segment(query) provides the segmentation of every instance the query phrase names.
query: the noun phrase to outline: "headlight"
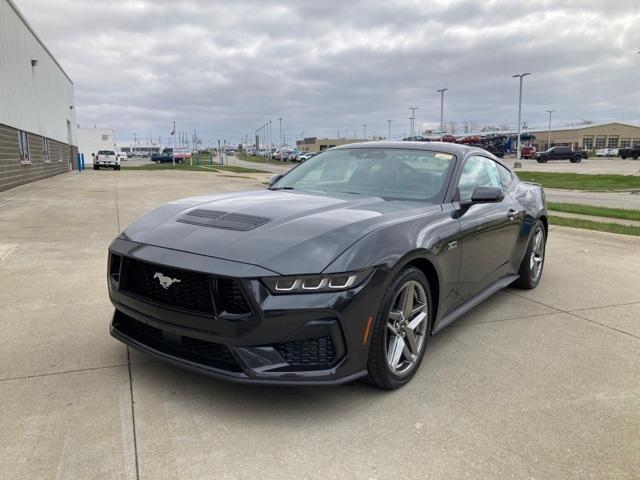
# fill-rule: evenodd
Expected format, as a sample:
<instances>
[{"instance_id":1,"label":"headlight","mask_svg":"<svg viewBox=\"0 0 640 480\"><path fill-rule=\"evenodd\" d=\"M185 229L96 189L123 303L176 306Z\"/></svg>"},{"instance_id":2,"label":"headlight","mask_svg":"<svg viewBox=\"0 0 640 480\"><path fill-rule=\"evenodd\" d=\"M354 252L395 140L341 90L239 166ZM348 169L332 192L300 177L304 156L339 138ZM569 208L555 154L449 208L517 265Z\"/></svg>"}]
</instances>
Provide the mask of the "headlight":
<instances>
[{"instance_id":1,"label":"headlight","mask_svg":"<svg viewBox=\"0 0 640 480\"><path fill-rule=\"evenodd\" d=\"M263 282L272 293L277 294L306 293L311 293L341 291L357 287L368 277L372 269L358 271L334 274L270 277L262 278Z\"/></svg>"}]
</instances>

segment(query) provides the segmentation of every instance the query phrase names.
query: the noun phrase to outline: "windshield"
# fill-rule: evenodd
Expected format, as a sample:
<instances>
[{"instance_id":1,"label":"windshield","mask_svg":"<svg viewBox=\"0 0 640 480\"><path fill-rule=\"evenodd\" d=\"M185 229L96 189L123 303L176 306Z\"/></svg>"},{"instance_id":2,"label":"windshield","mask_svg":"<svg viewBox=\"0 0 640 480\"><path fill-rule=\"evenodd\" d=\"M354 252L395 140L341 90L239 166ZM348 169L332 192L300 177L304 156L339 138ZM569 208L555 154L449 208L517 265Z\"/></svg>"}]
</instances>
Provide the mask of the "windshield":
<instances>
[{"instance_id":1,"label":"windshield","mask_svg":"<svg viewBox=\"0 0 640 480\"><path fill-rule=\"evenodd\" d=\"M317 155L293 170L275 184L272 189L286 189L329 194L335 193L378 196L386 199L427 201L433 203L442 203L455 158L452 154L413 149L375 148L357 148L332 150Z\"/></svg>"}]
</instances>

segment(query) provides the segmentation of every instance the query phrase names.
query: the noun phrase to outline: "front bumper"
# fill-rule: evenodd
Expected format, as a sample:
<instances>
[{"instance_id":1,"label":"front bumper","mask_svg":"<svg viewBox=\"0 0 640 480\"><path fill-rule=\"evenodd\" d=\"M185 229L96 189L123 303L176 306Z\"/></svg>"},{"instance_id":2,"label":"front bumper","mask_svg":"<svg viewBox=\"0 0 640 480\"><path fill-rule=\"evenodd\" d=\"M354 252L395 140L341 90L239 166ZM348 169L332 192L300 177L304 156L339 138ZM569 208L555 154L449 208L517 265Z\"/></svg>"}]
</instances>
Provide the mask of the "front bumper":
<instances>
[{"instance_id":1,"label":"front bumper","mask_svg":"<svg viewBox=\"0 0 640 480\"><path fill-rule=\"evenodd\" d=\"M366 375L368 340L365 336L368 318L376 315L386 276L382 270L375 270L367 280L357 288L341 292L280 295L272 295L257 278L264 274L247 265L137 244L119 239L111 245L110 252L122 256L124 265L131 259L150 263L161 268L190 268L198 264L198 272L237 280L252 312L242 315L220 313L205 315L163 305L139 297L123 288L109 275L109 292L115 311L110 330L112 336L132 347L174 364L226 380L258 384L312 385L345 383Z\"/></svg>"}]
</instances>

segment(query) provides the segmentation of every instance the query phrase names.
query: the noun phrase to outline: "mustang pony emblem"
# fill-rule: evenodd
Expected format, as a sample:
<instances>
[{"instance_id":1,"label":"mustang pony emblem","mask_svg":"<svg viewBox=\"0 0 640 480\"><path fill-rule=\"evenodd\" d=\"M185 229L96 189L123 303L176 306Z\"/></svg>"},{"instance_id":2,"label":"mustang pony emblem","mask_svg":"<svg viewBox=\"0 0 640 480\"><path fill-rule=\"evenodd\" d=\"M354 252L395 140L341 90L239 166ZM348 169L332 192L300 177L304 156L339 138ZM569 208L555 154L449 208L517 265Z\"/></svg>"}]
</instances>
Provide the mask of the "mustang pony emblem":
<instances>
[{"instance_id":1,"label":"mustang pony emblem","mask_svg":"<svg viewBox=\"0 0 640 480\"><path fill-rule=\"evenodd\" d=\"M165 290L169 288L172 284L176 283L180 283L181 281L180 279L168 277L163 274L159 272L155 272L153 279L158 279L161 285Z\"/></svg>"}]
</instances>

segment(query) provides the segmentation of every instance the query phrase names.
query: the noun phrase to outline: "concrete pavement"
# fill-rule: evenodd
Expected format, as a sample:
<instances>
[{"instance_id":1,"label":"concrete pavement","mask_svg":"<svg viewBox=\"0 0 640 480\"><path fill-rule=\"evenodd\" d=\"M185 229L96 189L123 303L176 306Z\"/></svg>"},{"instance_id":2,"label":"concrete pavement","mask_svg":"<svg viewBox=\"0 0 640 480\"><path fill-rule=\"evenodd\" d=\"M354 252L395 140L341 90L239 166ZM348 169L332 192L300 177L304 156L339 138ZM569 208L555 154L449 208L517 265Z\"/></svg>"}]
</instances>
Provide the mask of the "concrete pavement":
<instances>
[{"instance_id":1,"label":"concrete pavement","mask_svg":"<svg viewBox=\"0 0 640 480\"><path fill-rule=\"evenodd\" d=\"M512 289L500 292L432 339L424 363L411 383L397 392L380 392L363 383L334 388L262 388L224 383L155 362L110 338L107 331L111 310L105 286L106 247L119 230L149 209L173 199L215 191L260 188L261 175L251 179L212 173L119 171L72 173L0 193L0 322L4 334L0 338L0 470L4 478L162 479L327 478L369 479L406 478L489 478L636 479L640 462L640 238L552 227L542 284L532 292Z\"/></svg>"}]
</instances>

